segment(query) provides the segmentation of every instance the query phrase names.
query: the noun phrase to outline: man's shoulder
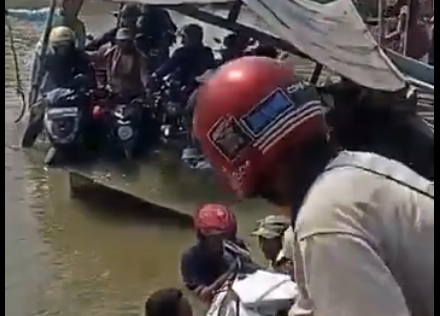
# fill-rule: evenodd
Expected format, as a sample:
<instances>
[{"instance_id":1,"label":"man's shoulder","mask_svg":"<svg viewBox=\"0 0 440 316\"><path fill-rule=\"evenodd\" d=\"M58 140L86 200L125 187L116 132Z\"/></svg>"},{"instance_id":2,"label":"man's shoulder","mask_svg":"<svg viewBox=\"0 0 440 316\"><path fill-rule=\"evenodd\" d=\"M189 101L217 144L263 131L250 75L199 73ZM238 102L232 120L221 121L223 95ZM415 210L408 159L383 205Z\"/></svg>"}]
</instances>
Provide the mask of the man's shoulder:
<instances>
[{"instance_id":1,"label":"man's shoulder","mask_svg":"<svg viewBox=\"0 0 440 316\"><path fill-rule=\"evenodd\" d=\"M306 197L298 215L295 229L300 239L317 234L342 233L357 234L370 216L369 220L374 220L379 211L382 200L388 189L386 183L376 175L356 168L342 168L329 171L322 175L311 188Z\"/></svg>"},{"instance_id":2,"label":"man's shoulder","mask_svg":"<svg viewBox=\"0 0 440 316\"><path fill-rule=\"evenodd\" d=\"M176 58L181 56L186 55L189 53L188 49L185 47L180 47L176 49L172 54L172 58Z\"/></svg>"},{"instance_id":3,"label":"man's shoulder","mask_svg":"<svg viewBox=\"0 0 440 316\"><path fill-rule=\"evenodd\" d=\"M181 256L181 260L182 264L192 264L195 262L199 262L200 258L201 258L203 253L200 249L200 246L196 244L191 246L184 251Z\"/></svg>"}]
</instances>

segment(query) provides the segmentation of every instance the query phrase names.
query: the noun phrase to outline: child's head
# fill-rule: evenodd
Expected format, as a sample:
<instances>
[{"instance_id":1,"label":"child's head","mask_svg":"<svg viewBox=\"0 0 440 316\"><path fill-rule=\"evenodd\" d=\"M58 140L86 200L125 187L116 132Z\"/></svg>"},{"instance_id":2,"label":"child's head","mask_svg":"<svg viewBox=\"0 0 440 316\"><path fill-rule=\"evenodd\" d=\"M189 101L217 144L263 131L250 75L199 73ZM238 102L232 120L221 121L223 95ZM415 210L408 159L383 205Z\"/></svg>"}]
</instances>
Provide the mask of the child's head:
<instances>
[{"instance_id":1,"label":"child's head","mask_svg":"<svg viewBox=\"0 0 440 316\"><path fill-rule=\"evenodd\" d=\"M168 288L166 289L162 289L155 292L147 299L145 306L145 316L192 316L192 309L188 301L180 290L173 288Z\"/></svg>"}]
</instances>

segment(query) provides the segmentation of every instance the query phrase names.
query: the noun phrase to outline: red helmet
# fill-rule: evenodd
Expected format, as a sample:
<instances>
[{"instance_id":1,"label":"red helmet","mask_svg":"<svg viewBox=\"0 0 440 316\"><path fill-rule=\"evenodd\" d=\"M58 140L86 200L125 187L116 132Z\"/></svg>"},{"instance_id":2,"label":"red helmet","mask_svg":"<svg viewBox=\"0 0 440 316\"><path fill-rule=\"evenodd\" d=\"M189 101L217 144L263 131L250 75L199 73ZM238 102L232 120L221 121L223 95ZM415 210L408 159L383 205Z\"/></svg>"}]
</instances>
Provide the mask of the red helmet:
<instances>
[{"instance_id":1,"label":"red helmet","mask_svg":"<svg viewBox=\"0 0 440 316\"><path fill-rule=\"evenodd\" d=\"M203 151L215 169L221 173L235 192L242 197L253 195L269 173L271 166L279 161L281 155L289 148L301 147L303 142L316 135L328 133L319 96L314 87L298 79L291 68L280 62L271 58L254 56L240 58L224 65L199 89L194 114L193 132L200 142Z\"/></svg>"},{"instance_id":2,"label":"red helmet","mask_svg":"<svg viewBox=\"0 0 440 316\"><path fill-rule=\"evenodd\" d=\"M223 205L219 204L207 204L198 209L194 216L194 225L195 229L203 235L213 233L225 233L229 235L236 234L237 226L235 215L233 213L229 208Z\"/></svg>"}]
</instances>

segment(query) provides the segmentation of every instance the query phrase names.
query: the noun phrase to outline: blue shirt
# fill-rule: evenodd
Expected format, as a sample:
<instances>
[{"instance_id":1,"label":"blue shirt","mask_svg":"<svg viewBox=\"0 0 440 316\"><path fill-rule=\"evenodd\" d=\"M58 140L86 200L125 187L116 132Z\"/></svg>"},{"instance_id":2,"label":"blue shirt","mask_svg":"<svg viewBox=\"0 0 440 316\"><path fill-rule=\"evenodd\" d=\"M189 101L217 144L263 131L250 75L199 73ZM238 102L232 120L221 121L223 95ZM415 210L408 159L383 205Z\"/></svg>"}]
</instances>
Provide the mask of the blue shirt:
<instances>
[{"instance_id":1,"label":"blue shirt","mask_svg":"<svg viewBox=\"0 0 440 316\"><path fill-rule=\"evenodd\" d=\"M221 276L228 271L234 262L234 259L232 255L224 251L223 260L216 260L209 257L206 252L200 244L196 244L183 253L181 260L181 264L180 269L183 282L188 289L193 290L200 286L210 286Z\"/></svg>"},{"instance_id":2,"label":"blue shirt","mask_svg":"<svg viewBox=\"0 0 440 316\"><path fill-rule=\"evenodd\" d=\"M174 75L175 79L185 85L191 84L196 78L206 72L206 70L211 69L215 67L215 60L211 48L204 46L196 46L192 47L182 47L176 50L172 55L169 60L156 71L156 74L160 79L170 74Z\"/></svg>"},{"instance_id":3,"label":"blue shirt","mask_svg":"<svg viewBox=\"0 0 440 316\"><path fill-rule=\"evenodd\" d=\"M232 252L225 249L222 260L212 259L203 248L200 244L196 244L183 253L180 266L182 281L189 290L193 290L201 286L210 286L221 276L229 270L235 263L237 254L233 254ZM246 258L242 255L240 255L241 266L240 273L251 273L259 268L256 264L252 262L250 258ZM236 244L242 251L247 252L245 244L240 241L240 245Z\"/></svg>"}]
</instances>

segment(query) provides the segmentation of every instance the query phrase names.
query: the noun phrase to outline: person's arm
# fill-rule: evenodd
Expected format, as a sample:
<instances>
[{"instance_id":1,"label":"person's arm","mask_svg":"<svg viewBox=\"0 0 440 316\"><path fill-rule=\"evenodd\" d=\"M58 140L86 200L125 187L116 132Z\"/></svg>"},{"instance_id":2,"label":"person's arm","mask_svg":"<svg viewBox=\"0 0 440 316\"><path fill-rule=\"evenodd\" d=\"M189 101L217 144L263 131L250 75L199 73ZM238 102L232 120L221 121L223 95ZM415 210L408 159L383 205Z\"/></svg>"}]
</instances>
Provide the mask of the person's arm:
<instances>
[{"instance_id":1,"label":"person's arm","mask_svg":"<svg viewBox=\"0 0 440 316\"><path fill-rule=\"evenodd\" d=\"M113 41L116 35L117 29L118 28L114 28L106 32L99 37L89 42L85 47L86 50L91 51L97 50L102 46L108 43Z\"/></svg>"},{"instance_id":2,"label":"person's arm","mask_svg":"<svg viewBox=\"0 0 440 316\"><path fill-rule=\"evenodd\" d=\"M299 241L299 250L301 262L295 262L300 268L296 271L302 271L301 275L297 275L298 280L305 280L305 287L309 295L313 300L314 311L316 315L323 316L347 315L366 316L411 316L401 290L387 266L372 247L365 241L353 235L345 234L325 234L306 238Z\"/></svg>"},{"instance_id":3,"label":"person's arm","mask_svg":"<svg viewBox=\"0 0 440 316\"><path fill-rule=\"evenodd\" d=\"M82 52L81 55L81 60L77 66L78 68L78 72L76 75L80 74L86 76L87 80L87 88L91 90L95 89L97 86L96 77L94 69L91 62L91 59L86 53Z\"/></svg>"},{"instance_id":4,"label":"person's arm","mask_svg":"<svg viewBox=\"0 0 440 316\"><path fill-rule=\"evenodd\" d=\"M389 42L392 41L399 39L401 35L405 32L407 21L407 14L408 14L407 10L403 9L402 9L400 14L399 17L398 24L396 30L387 34L385 37L385 41Z\"/></svg>"},{"instance_id":5,"label":"person's arm","mask_svg":"<svg viewBox=\"0 0 440 316\"><path fill-rule=\"evenodd\" d=\"M182 256L180 264L180 272L183 283L188 290L193 291L202 286L203 283L198 276L198 273L196 265L194 264L194 260L191 255L192 254L184 253Z\"/></svg>"},{"instance_id":6,"label":"person's arm","mask_svg":"<svg viewBox=\"0 0 440 316\"><path fill-rule=\"evenodd\" d=\"M87 31L84 22L80 21L78 21L77 29L75 30L76 38L76 43L78 48L82 50L84 49L86 44L87 38Z\"/></svg>"},{"instance_id":7,"label":"person's arm","mask_svg":"<svg viewBox=\"0 0 440 316\"><path fill-rule=\"evenodd\" d=\"M197 267L194 263L192 258L187 253L182 256L180 268L181 275L184 285L200 299L205 302L209 303L212 299L216 291L222 287L225 283L232 275L231 271L228 271L217 279L213 284L206 286L199 276L199 271L197 271Z\"/></svg>"},{"instance_id":8,"label":"person's arm","mask_svg":"<svg viewBox=\"0 0 440 316\"><path fill-rule=\"evenodd\" d=\"M139 53L140 57L140 76L142 83L142 84L146 91L147 90L149 86L150 73L149 72L148 61L141 52Z\"/></svg>"},{"instance_id":9,"label":"person's arm","mask_svg":"<svg viewBox=\"0 0 440 316\"><path fill-rule=\"evenodd\" d=\"M215 59L214 54L211 48L207 48L207 65L206 63L207 69L215 69L216 67L216 63Z\"/></svg>"},{"instance_id":10,"label":"person's arm","mask_svg":"<svg viewBox=\"0 0 440 316\"><path fill-rule=\"evenodd\" d=\"M50 79L49 73L50 69L49 71L48 59L44 60L40 60L41 66L41 83L39 88L41 93L45 93L51 90L53 84Z\"/></svg>"},{"instance_id":11,"label":"person's arm","mask_svg":"<svg viewBox=\"0 0 440 316\"><path fill-rule=\"evenodd\" d=\"M155 73L156 77L160 79L175 71L181 64L185 54L184 50L180 49L177 49L172 55Z\"/></svg>"},{"instance_id":12,"label":"person's arm","mask_svg":"<svg viewBox=\"0 0 440 316\"><path fill-rule=\"evenodd\" d=\"M217 291L221 289L231 278L234 274L235 272L235 268L234 270L230 270L226 272L222 275L212 284L208 286L200 286L196 287L193 291L196 295L198 298L207 303L210 303L214 297Z\"/></svg>"}]
</instances>

